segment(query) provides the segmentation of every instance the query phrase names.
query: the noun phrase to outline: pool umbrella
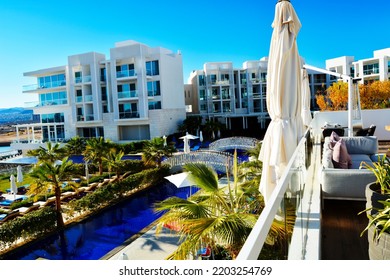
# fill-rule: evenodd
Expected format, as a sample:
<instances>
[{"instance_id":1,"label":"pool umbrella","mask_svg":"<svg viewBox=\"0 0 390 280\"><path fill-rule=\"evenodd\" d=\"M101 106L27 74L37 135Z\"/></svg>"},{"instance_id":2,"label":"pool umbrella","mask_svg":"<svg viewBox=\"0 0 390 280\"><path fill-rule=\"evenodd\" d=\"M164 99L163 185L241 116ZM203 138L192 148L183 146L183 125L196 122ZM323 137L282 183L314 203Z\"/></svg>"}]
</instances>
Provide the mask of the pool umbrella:
<instances>
[{"instance_id":1,"label":"pool umbrella","mask_svg":"<svg viewBox=\"0 0 390 280\"><path fill-rule=\"evenodd\" d=\"M301 115L302 117L303 125L307 127L309 126L312 119L310 108L311 97L311 93L309 83L309 77L306 69L302 69L302 97L302 111Z\"/></svg>"},{"instance_id":2,"label":"pool umbrella","mask_svg":"<svg viewBox=\"0 0 390 280\"><path fill-rule=\"evenodd\" d=\"M274 189L294 151L303 132L303 125L301 115L301 106L302 101L301 94L301 71L302 65L296 41L296 37L301 27L301 23L293 7L289 1L283 0L279 0L275 8L275 16L272 24L273 30L271 41L268 61L267 88L267 106L271 121L265 134L259 158L263 163L262 177L260 183L260 191L267 203Z\"/></svg>"},{"instance_id":3,"label":"pool umbrella","mask_svg":"<svg viewBox=\"0 0 390 280\"><path fill-rule=\"evenodd\" d=\"M199 138L200 142L203 142L203 135L202 131L200 131L200 135Z\"/></svg>"},{"instance_id":4,"label":"pool umbrella","mask_svg":"<svg viewBox=\"0 0 390 280\"><path fill-rule=\"evenodd\" d=\"M167 145L167 138L164 134L163 139L163 146L166 147Z\"/></svg>"},{"instance_id":5,"label":"pool umbrella","mask_svg":"<svg viewBox=\"0 0 390 280\"><path fill-rule=\"evenodd\" d=\"M168 180L176 186L177 188L190 187L190 196L192 192L191 187L191 186L195 185L189 176L190 173L188 172L181 172L183 173L174 174L169 176L163 177Z\"/></svg>"},{"instance_id":6,"label":"pool umbrella","mask_svg":"<svg viewBox=\"0 0 390 280\"><path fill-rule=\"evenodd\" d=\"M12 174L10 177L10 187L11 191L14 195L14 199L16 196L17 192L17 188L15 176Z\"/></svg>"},{"instance_id":7,"label":"pool umbrella","mask_svg":"<svg viewBox=\"0 0 390 280\"><path fill-rule=\"evenodd\" d=\"M196 139L200 137L198 137L187 133L185 136L180 137L180 139L183 139L184 143L184 153L190 153L190 145L189 140L192 139Z\"/></svg>"},{"instance_id":8,"label":"pool umbrella","mask_svg":"<svg viewBox=\"0 0 390 280\"><path fill-rule=\"evenodd\" d=\"M23 182L23 176L22 169L21 165L18 165L17 168L17 182L19 183Z\"/></svg>"}]
</instances>

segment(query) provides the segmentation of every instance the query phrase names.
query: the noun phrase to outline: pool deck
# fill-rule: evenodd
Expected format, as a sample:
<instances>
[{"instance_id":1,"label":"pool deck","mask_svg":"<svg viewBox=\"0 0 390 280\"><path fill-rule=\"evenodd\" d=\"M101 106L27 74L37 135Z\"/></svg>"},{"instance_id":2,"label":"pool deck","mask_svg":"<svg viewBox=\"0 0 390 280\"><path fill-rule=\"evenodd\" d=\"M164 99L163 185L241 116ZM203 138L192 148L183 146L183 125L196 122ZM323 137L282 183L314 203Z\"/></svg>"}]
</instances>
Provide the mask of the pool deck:
<instances>
[{"instance_id":1,"label":"pool deck","mask_svg":"<svg viewBox=\"0 0 390 280\"><path fill-rule=\"evenodd\" d=\"M179 236L175 234L175 232L165 228L157 235L155 226L154 226L134 240L130 239L106 255L101 259L110 260L165 260L168 256L174 252L180 243Z\"/></svg>"}]
</instances>

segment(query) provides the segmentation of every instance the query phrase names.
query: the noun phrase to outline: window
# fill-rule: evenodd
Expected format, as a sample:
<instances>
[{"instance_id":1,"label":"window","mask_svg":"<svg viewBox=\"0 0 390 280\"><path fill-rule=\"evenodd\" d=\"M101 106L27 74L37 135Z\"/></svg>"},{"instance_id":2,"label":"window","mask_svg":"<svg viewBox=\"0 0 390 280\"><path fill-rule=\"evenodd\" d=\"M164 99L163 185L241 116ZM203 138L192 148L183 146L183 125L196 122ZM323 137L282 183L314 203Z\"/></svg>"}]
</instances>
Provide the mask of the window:
<instances>
[{"instance_id":1,"label":"window","mask_svg":"<svg viewBox=\"0 0 390 280\"><path fill-rule=\"evenodd\" d=\"M62 92L53 92L42 94L39 95L39 106L46 106L63 105L68 103L67 100L67 95L65 91L60 91Z\"/></svg>"},{"instance_id":2,"label":"window","mask_svg":"<svg viewBox=\"0 0 390 280\"><path fill-rule=\"evenodd\" d=\"M200 90L199 91L199 98L201 101L206 100L206 93L204 89Z\"/></svg>"},{"instance_id":3,"label":"window","mask_svg":"<svg viewBox=\"0 0 390 280\"><path fill-rule=\"evenodd\" d=\"M36 80L38 80L38 87L41 88L50 88L54 87L65 86L66 85L66 81L65 74L57 74L55 75L40 77Z\"/></svg>"},{"instance_id":4,"label":"window","mask_svg":"<svg viewBox=\"0 0 390 280\"><path fill-rule=\"evenodd\" d=\"M210 75L210 83L212 84L216 84L216 82L217 76L215 74L211 74L213 75Z\"/></svg>"},{"instance_id":5,"label":"window","mask_svg":"<svg viewBox=\"0 0 390 280\"><path fill-rule=\"evenodd\" d=\"M136 84L132 83L130 84L122 84L117 86L118 96L119 99L126 98L132 98L137 97L136 86Z\"/></svg>"},{"instance_id":6,"label":"window","mask_svg":"<svg viewBox=\"0 0 390 280\"><path fill-rule=\"evenodd\" d=\"M204 86L205 84L205 79L204 75L199 75L198 78L199 82L199 86Z\"/></svg>"},{"instance_id":7,"label":"window","mask_svg":"<svg viewBox=\"0 0 390 280\"><path fill-rule=\"evenodd\" d=\"M106 68L101 68L100 71L100 81L104 82L105 80L106 82Z\"/></svg>"},{"instance_id":8,"label":"window","mask_svg":"<svg viewBox=\"0 0 390 280\"><path fill-rule=\"evenodd\" d=\"M54 113L50 114L43 114L41 115L41 119L42 123L57 123L64 122L64 113Z\"/></svg>"},{"instance_id":9,"label":"window","mask_svg":"<svg viewBox=\"0 0 390 280\"><path fill-rule=\"evenodd\" d=\"M122 65L118 65L116 66L117 78L128 77L136 76L135 75L134 64L126 64Z\"/></svg>"},{"instance_id":10,"label":"window","mask_svg":"<svg viewBox=\"0 0 390 280\"><path fill-rule=\"evenodd\" d=\"M150 61L146 62L146 74L149 76L154 76L159 75L159 64L158 60L153 60L155 61Z\"/></svg>"},{"instance_id":11,"label":"window","mask_svg":"<svg viewBox=\"0 0 390 280\"><path fill-rule=\"evenodd\" d=\"M379 63L372 63L374 64L363 65L363 74L365 75L378 74L379 72Z\"/></svg>"},{"instance_id":12,"label":"window","mask_svg":"<svg viewBox=\"0 0 390 280\"><path fill-rule=\"evenodd\" d=\"M101 87L101 95L102 101L107 101L107 92L106 87Z\"/></svg>"},{"instance_id":13,"label":"window","mask_svg":"<svg viewBox=\"0 0 390 280\"><path fill-rule=\"evenodd\" d=\"M148 104L149 110L152 110L161 109L161 101L150 101Z\"/></svg>"},{"instance_id":14,"label":"window","mask_svg":"<svg viewBox=\"0 0 390 280\"><path fill-rule=\"evenodd\" d=\"M75 71L75 83L81 83L82 81L82 75L81 71L77 71L76 73Z\"/></svg>"},{"instance_id":15,"label":"window","mask_svg":"<svg viewBox=\"0 0 390 280\"><path fill-rule=\"evenodd\" d=\"M139 118L138 109L137 103L122 103L120 104L119 105L119 117L120 119L131 118Z\"/></svg>"},{"instance_id":16,"label":"window","mask_svg":"<svg viewBox=\"0 0 390 280\"><path fill-rule=\"evenodd\" d=\"M148 96L159 96L161 95L160 88L160 81L152 81L147 83L148 92Z\"/></svg>"}]
</instances>

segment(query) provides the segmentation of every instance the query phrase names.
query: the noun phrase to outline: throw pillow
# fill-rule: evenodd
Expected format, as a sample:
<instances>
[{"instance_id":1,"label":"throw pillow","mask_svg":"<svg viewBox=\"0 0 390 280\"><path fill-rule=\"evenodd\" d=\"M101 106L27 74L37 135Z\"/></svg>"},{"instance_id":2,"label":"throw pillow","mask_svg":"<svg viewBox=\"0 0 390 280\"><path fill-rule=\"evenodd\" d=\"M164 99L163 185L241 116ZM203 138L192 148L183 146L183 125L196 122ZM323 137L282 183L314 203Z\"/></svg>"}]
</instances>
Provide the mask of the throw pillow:
<instances>
[{"instance_id":1,"label":"throw pillow","mask_svg":"<svg viewBox=\"0 0 390 280\"><path fill-rule=\"evenodd\" d=\"M340 136L335 132L333 130L330 136L330 138L329 145L330 143L330 148L333 149L333 148L337 142L341 139Z\"/></svg>"},{"instance_id":2,"label":"throw pillow","mask_svg":"<svg viewBox=\"0 0 390 280\"><path fill-rule=\"evenodd\" d=\"M351 168L352 164L352 160L350 156L346 147L345 141L341 138L340 140L336 142L334 147L333 150L333 157L332 155L333 163L335 168L339 168L346 169Z\"/></svg>"}]
</instances>

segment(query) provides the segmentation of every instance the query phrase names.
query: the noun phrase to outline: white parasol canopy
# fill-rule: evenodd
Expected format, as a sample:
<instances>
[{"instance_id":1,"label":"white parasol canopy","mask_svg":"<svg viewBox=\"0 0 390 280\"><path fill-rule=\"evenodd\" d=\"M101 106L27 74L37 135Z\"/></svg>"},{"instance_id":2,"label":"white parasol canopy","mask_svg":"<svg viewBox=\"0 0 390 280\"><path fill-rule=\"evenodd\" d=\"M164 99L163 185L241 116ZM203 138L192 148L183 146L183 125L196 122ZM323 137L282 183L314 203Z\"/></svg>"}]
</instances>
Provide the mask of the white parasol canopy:
<instances>
[{"instance_id":1,"label":"white parasol canopy","mask_svg":"<svg viewBox=\"0 0 390 280\"><path fill-rule=\"evenodd\" d=\"M12 174L10 177L10 185L11 193L15 194L14 195L14 197L15 197L18 191L17 188L15 176Z\"/></svg>"},{"instance_id":2,"label":"white parasol canopy","mask_svg":"<svg viewBox=\"0 0 390 280\"><path fill-rule=\"evenodd\" d=\"M312 117L310 109L311 95L310 87L309 82L309 77L306 69L302 69L302 89L301 87L302 93L302 111L301 113L302 119L304 126L308 127L312 121Z\"/></svg>"},{"instance_id":3,"label":"white parasol canopy","mask_svg":"<svg viewBox=\"0 0 390 280\"><path fill-rule=\"evenodd\" d=\"M199 138L200 142L203 142L203 134L201 130L200 133Z\"/></svg>"},{"instance_id":4,"label":"white parasol canopy","mask_svg":"<svg viewBox=\"0 0 390 280\"><path fill-rule=\"evenodd\" d=\"M260 191L267 202L293 153L303 133L303 124L301 116L301 108L302 104L301 91L301 85L302 81L301 74L302 63L298 51L296 40L297 35L301 27L299 19L293 7L289 1L280 1L276 4L275 11L275 17L272 24L273 30L268 61L267 92L267 106L271 121L265 134L259 158L263 163L263 168L260 186Z\"/></svg>"},{"instance_id":5,"label":"white parasol canopy","mask_svg":"<svg viewBox=\"0 0 390 280\"><path fill-rule=\"evenodd\" d=\"M190 153L190 145L189 140L192 139L196 139L200 137L196 136L193 136L195 135L189 134L188 133L184 136L180 137L180 139L183 139L184 143L184 153Z\"/></svg>"},{"instance_id":6,"label":"white parasol canopy","mask_svg":"<svg viewBox=\"0 0 390 280\"><path fill-rule=\"evenodd\" d=\"M187 172L181 172L183 173L174 174L169 176L163 177L168 180L176 186L177 188L190 187L194 185L195 185L193 181L191 179L189 175L191 173ZM191 187L190 189L190 196L192 192L191 189Z\"/></svg>"},{"instance_id":7,"label":"white parasol canopy","mask_svg":"<svg viewBox=\"0 0 390 280\"><path fill-rule=\"evenodd\" d=\"M17 181L18 183L22 183L23 181L23 174L21 165L18 165L17 168Z\"/></svg>"}]
</instances>

